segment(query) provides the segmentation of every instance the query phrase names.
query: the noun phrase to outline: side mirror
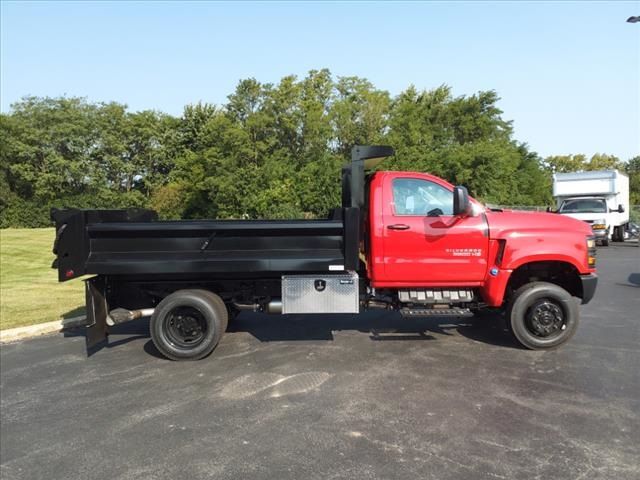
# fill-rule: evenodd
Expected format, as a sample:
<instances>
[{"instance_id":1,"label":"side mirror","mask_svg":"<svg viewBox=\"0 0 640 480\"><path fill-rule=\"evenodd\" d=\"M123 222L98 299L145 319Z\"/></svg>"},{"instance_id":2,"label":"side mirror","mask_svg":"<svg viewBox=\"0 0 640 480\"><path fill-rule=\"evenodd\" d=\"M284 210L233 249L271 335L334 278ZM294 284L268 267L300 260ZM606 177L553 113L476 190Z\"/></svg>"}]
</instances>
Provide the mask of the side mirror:
<instances>
[{"instance_id":1,"label":"side mirror","mask_svg":"<svg viewBox=\"0 0 640 480\"><path fill-rule=\"evenodd\" d=\"M453 201L453 215L457 216L467 214L470 210L471 205L470 204L468 192L466 188L462 186L455 186L453 192L454 196Z\"/></svg>"},{"instance_id":2,"label":"side mirror","mask_svg":"<svg viewBox=\"0 0 640 480\"><path fill-rule=\"evenodd\" d=\"M617 212L620 213L624 213L625 210L622 204L619 204L618 207Z\"/></svg>"}]
</instances>

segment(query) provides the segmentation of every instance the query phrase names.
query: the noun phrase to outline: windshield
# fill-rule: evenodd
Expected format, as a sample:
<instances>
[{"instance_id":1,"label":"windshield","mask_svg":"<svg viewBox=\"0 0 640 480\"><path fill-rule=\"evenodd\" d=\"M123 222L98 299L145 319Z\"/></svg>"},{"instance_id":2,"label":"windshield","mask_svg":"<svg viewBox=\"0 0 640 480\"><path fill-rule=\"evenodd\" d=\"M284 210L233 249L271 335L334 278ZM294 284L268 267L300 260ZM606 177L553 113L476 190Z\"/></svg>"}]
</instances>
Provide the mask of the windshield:
<instances>
[{"instance_id":1,"label":"windshield","mask_svg":"<svg viewBox=\"0 0 640 480\"><path fill-rule=\"evenodd\" d=\"M573 200L568 200L563 203L560 209L560 213L607 213L606 202L602 199L577 199Z\"/></svg>"}]
</instances>

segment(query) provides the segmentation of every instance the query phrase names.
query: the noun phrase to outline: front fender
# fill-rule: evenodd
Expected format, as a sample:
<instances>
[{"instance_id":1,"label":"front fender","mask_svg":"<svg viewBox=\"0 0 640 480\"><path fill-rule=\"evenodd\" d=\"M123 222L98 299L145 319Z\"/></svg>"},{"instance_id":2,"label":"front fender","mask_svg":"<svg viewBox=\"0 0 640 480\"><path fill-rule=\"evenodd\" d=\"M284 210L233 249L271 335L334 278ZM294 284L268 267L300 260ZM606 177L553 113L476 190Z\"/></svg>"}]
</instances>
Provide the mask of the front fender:
<instances>
[{"instance_id":1,"label":"front fender","mask_svg":"<svg viewBox=\"0 0 640 480\"><path fill-rule=\"evenodd\" d=\"M529 263L550 261L566 263L572 265L577 271L582 273L584 269L583 262L578 262L576 258L568 255L554 253L550 254L545 253L541 254L533 254L523 255L509 262L503 262L503 268L511 271L515 270L521 266ZM585 273L589 273L588 269Z\"/></svg>"},{"instance_id":2,"label":"front fender","mask_svg":"<svg viewBox=\"0 0 640 480\"><path fill-rule=\"evenodd\" d=\"M587 274L593 271L588 265L588 254L586 236L581 235L576 232L559 230L555 231L551 230L543 232L519 233L514 232L510 235L504 235L505 246L499 268L513 270L527 263L547 261L561 262L571 264L580 274Z\"/></svg>"}]
</instances>

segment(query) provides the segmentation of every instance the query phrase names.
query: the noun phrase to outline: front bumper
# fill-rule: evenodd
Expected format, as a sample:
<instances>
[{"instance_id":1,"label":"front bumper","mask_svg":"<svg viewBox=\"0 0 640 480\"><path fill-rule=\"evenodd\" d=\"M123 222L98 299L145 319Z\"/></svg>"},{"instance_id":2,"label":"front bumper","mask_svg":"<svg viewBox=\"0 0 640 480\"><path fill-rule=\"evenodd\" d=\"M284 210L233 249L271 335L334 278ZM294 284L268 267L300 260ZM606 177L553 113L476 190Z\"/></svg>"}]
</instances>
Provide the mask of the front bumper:
<instances>
[{"instance_id":1,"label":"front bumper","mask_svg":"<svg viewBox=\"0 0 640 480\"><path fill-rule=\"evenodd\" d=\"M596 238L598 240L604 239L608 238L609 234L608 229L598 229L596 230L592 229L593 234Z\"/></svg>"},{"instance_id":2,"label":"front bumper","mask_svg":"<svg viewBox=\"0 0 640 480\"><path fill-rule=\"evenodd\" d=\"M582 304L587 304L594 296L597 284L598 278L596 274L592 273L593 274L581 275L582 291Z\"/></svg>"}]
</instances>

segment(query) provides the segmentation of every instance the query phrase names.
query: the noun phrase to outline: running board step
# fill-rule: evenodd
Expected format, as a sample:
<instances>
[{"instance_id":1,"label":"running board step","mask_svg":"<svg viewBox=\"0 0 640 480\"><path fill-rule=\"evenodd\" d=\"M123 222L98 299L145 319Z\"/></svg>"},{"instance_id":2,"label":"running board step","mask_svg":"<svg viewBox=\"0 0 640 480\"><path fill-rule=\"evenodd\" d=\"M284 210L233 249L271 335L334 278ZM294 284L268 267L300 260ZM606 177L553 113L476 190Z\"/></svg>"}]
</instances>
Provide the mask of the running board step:
<instances>
[{"instance_id":1,"label":"running board step","mask_svg":"<svg viewBox=\"0 0 640 480\"><path fill-rule=\"evenodd\" d=\"M474 291L470 288L431 288L427 289L398 290L398 297L400 302L405 303L432 304L439 304L462 303L472 302L474 298Z\"/></svg>"},{"instance_id":2,"label":"running board step","mask_svg":"<svg viewBox=\"0 0 640 480\"><path fill-rule=\"evenodd\" d=\"M407 317L463 317L474 316L470 309L466 308L448 308L444 309L438 308L432 309L434 308L414 309L402 308L400 311L401 315Z\"/></svg>"}]
</instances>

